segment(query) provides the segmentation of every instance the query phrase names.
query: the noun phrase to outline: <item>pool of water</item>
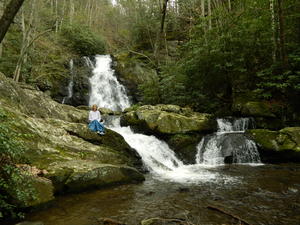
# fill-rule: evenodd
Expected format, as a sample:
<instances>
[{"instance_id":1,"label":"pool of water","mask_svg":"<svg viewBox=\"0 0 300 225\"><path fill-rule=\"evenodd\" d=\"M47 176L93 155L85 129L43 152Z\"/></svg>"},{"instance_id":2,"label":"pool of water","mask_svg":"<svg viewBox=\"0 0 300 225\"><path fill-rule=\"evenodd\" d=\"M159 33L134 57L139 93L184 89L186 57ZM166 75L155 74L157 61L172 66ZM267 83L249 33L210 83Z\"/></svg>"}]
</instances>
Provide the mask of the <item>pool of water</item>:
<instances>
[{"instance_id":1,"label":"pool of water","mask_svg":"<svg viewBox=\"0 0 300 225\"><path fill-rule=\"evenodd\" d=\"M203 168L199 168L199 173L210 174L207 178L196 182L187 182L181 183L168 180L161 180L148 174L145 182L138 184L131 184L83 193L63 196L58 196L53 205L49 208L28 214L26 220L33 221L43 221L45 225L92 225L97 224L97 218L106 217L120 221L129 225L140 224L141 220L152 217L174 218L185 218L195 224L204 225L239 224L232 217L206 207L209 206L218 207L229 213L239 217L251 224L284 225L300 225L300 164L286 164L284 165L262 165L258 166L242 165L231 165Z\"/></svg>"}]
</instances>

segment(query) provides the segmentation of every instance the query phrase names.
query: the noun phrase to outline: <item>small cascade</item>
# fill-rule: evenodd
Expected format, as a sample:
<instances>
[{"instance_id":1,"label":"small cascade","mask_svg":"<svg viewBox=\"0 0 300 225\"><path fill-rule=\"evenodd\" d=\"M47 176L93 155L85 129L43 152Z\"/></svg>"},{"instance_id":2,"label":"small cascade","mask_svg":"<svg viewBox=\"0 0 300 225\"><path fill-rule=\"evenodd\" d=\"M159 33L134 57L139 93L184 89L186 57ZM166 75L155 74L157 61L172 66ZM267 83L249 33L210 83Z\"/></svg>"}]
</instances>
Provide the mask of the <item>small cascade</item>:
<instances>
[{"instance_id":1,"label":"small cascade","mask_svg":"<svg viewBox=\"0 0 300 225\"><path fill-rule=\"evenodd\" d=\"M206 169L195 164L193 165L185 165L181 160L177 158L175 154L164 141L160 140L154 136L147 135L135 133L132 131L130 127L121 127L118 117L110 122L109 128L115 131L123 136L126 141L130 146L136 150L141 157L145 166L150 172L153 175L158 179L166 179L177 182L181 182L186 183L190 182L209 181L216 180L218 174L213 173Z\"/></svg>"},{"instance_id":2,"label":"small cascade","mask_svg":"<svg viewBox=\"0 0 300 225\"><path fill-rule=\"evenodd\" d=\"M241 118L233 120L225 119L217 119L218 127L218 131L214 134L205 136L198 145L197 148L196 163L200 164L215 165L227 163L261 163L258 151L255 143L244 135L245 130L250 128L254 128L254 124L251 118Z\"/></svg>"},{"instance_id":3,"label":"small cascade","mask_svg":"<svg viewBox=\"0 0 300 225\"><path fill-rule=\"evenodd\" d=\"M84 58L83 56L83 58L85 62L86 66L92 69L96 68L95 67L95 66L91 59L90 58L85 56Z\"/></svg>"},{"instance_id":4,"label":"small cascade","mask_svg":"<svg viewBox=\"0 0 300 225\"><path fill-rule=\"evenodd\" d=\"M67 100L72 98L73 94L74 78L74 62L72 58L69 63L70 73L70 80L68 86L67 85L68 94L67 96L63 98L62 103L63 104L65 104Z\"/></svg>"},{"instance_id":5,"label":"small cascade","mask_svg":"<svg viewBox=\"0 0 300 225\"><path fill-rule=\"evenodd\" d=\"M90 96L89 105L97 104L99 107L103 107L111 109L116 111L120 111L130 106L130 102L128 97L126 93L125 87L119 83L115 75L114 76L114 71L111 66L112 62L112 59L110 55L98 55L95 57L96 63L92 72L92 76L90 79L91 91Z\"/></svg>"},{"instance_id":6,"label":"small cascade","mask_svg":"<svg viewBox=\"0 0 300 225\"><path fill-rule=\"evenodd\" d=\"M254 122L252 118L245 118L231 119L227 119L221 118L223 119L217 119L218 128L218 132L220 133L225 132L244 132L245 130L254 128Z\"/></svg>"}]
</instances>

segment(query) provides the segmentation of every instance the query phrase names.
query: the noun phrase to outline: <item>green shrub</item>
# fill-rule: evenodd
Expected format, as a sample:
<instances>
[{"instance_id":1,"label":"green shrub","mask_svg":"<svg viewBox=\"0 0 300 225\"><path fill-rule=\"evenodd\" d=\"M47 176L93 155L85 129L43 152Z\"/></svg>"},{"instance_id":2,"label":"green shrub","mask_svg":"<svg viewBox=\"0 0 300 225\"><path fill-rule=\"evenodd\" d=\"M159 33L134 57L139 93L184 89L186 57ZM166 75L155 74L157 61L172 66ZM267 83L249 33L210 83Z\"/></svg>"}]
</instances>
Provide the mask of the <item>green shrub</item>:
<instances>
[{"instance_id":1,"label":"green shrub","mask_svg":"<svg viewBox=\"0 0 300 225\"><path fill-rule=\"evenodd\" d=\"M65 44L70 47L73 51L81 56L89 56L99 54L104 54L105 52L105 43L103 39L91 31L88 27L84 26L72 25L73 26L68 26L64 27L62 31L62 35L65 39Z\"/></svg>"},{"instance_id":2,"label":"green shrub","mask_svg":"<svg viewBox=\"0 0 300 225\"><path fill-rule=\"evenodd\" d=\"M20 202L25 202L26 200L34 198L34 193L32 188L28 182L28 178L25 173L20 171L16 164L21 162L23 158L24 148L18 139L21 136L10 128L14 124L4 111L0 108L0 219L9 217L21 217L22 213L18 212L18 207Z\"/></svg>"}]
</instances>

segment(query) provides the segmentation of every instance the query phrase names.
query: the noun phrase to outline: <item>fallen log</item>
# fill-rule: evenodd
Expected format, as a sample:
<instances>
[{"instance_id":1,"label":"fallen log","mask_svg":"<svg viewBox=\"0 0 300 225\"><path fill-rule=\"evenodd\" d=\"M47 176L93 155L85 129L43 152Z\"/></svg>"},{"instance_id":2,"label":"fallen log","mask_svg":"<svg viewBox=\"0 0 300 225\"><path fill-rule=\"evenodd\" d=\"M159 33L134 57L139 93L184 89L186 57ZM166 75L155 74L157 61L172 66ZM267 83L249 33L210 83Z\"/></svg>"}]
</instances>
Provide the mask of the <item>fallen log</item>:
<instances>
[{"instance_id":1,"label":"fallen log","mask_svg":"<svg viewBox=\"0 0 300 225\"><path fill-rule=\"evenodd\" d=\"M228 212L225 210L221 208L216 206L208 205L207 208L213 210L218 211L229 216L238 220L246 225L254 225L250 223L243 219L237 215L231 214L233 213Z\"/></svg>"}]
</instances>

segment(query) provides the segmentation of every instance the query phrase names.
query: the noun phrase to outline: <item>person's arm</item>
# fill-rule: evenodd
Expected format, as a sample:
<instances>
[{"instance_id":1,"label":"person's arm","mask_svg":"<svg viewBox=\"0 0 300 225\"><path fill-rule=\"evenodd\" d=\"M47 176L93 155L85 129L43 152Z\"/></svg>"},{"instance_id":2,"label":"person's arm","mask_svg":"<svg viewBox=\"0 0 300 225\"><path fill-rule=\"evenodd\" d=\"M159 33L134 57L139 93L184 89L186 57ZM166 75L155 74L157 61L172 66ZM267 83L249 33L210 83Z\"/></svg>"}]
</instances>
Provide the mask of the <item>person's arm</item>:
<instances>
[{"instance_id":1,"label":"person's arm","mask_svg":"<svg viewBox=\"0 0 300 225\"><path fill-rule=\"evenodd\" d=\"M97 119L99 123L101 119L101 115L99 111L97 111L98 118Z\"/></svg>"}]
</instances>

